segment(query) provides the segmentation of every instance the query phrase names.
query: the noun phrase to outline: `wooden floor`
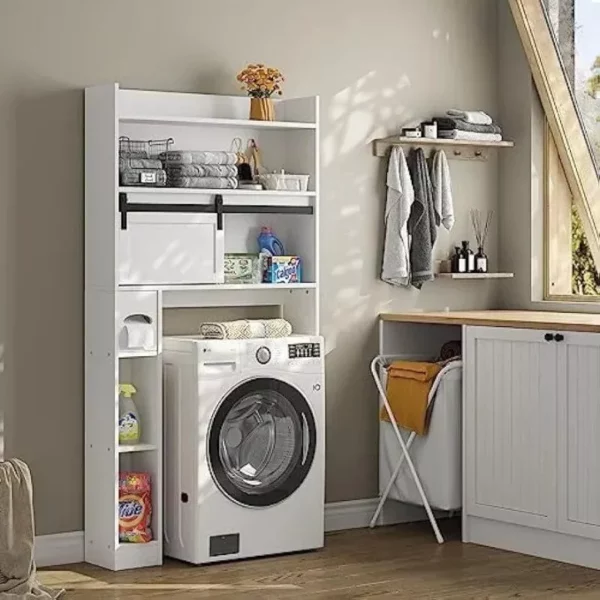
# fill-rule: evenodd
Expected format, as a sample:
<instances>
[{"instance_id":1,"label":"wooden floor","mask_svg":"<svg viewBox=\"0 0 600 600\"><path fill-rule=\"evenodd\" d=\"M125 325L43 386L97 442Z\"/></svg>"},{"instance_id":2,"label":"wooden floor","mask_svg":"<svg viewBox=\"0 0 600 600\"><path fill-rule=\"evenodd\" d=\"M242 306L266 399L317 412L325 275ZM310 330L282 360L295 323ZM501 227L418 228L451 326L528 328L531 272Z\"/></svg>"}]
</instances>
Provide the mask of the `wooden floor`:
<instances>
[{"instance_id":1,"label":"wooden floor","mask_svg":"<svg viewBox=\"0 0 600 600\"><path fill-rule=\"evenodd\" d=\"M45 584L67 588L66 600L186 600L207 598L224 599L294 599L299 598L341 600L367 598L480 600L517 599L600 599L600 572L472 545L460 544L457 524L447 522L443 530L452 540L439 547L427 526L420 524L329 534L324 551L198 567L170 561L163 567L116 573L84 565L67 566L59 571L40 571L40 577Z\"/></svg>"}]
</instances>

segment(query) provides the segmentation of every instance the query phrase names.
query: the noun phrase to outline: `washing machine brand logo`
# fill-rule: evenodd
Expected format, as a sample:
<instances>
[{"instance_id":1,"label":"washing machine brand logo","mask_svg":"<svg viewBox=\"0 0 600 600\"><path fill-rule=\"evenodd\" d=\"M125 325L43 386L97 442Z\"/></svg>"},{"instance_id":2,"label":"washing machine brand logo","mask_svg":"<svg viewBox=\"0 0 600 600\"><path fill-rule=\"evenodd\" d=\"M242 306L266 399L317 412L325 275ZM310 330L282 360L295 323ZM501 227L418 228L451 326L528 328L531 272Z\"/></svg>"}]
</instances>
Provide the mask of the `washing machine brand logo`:
<instances>
[{"instance_id":1,"label":"washing machine brand logo","mask_svg":"<svg viewBox=\"0 0 600 600\"><path fill-rule=\"evenodd\" d=\"M141 522L144 516L144 500L138 495L126 495L121 497L119 504L119 520L129 528L133 528Z\"/></svg>"}]
</instances>

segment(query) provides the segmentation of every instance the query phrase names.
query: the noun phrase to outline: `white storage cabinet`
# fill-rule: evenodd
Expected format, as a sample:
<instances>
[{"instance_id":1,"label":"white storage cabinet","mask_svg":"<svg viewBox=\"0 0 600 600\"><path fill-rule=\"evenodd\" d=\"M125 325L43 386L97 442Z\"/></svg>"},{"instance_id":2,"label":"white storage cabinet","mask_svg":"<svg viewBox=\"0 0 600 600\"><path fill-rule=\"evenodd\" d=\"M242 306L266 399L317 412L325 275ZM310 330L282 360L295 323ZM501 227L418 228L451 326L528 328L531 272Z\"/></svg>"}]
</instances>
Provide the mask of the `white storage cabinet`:
<instances>
[{"instance_id":1,"label":"white storage cabinet","mask_svg":"<svg viewBox=\"0 0 600 600\"><path fill-rule=\"evenodd\" d=\"M600 542L591 542L600 539L600 476L597 458L600 452L600 334L476 327L465 327L465 368L464 422L465 505L463 519L463 536L465 540L600 568Z\"/></svg>"},{"instance_id":2,"label":"white storage cabinet","mask_svg":"<svg viewBox=\"0 0 600 600\"><path fill-rule=\"evenodd\" d=\"M249 98L120 89L116 83L85 89L85 561L114 570L160 565L163 557L162 501L163 497L162 309L259 306L276 307L281 315L291 321L296 333L319 334L318 245L319 154L318 98L275 100L276 122L248 121ZM174 138L176 149L230 150L233 139L256 140L270 170L309 175L308 189L299 191L214 190L182 188L119 187L119 136L145 141ZM282 285L256 284L223 284L224 253L257 252L257 237L262 225L269 225L285 243L287 253L303 257L304 282ZM152 478L153 540L150 544L122 544L118 536L118 473L127 470L149 472ZM118 383L132 383L138 390L135 400L141 416L142 440L138 445L120 446L118 442Z\"/></svg>"}]
</instances>

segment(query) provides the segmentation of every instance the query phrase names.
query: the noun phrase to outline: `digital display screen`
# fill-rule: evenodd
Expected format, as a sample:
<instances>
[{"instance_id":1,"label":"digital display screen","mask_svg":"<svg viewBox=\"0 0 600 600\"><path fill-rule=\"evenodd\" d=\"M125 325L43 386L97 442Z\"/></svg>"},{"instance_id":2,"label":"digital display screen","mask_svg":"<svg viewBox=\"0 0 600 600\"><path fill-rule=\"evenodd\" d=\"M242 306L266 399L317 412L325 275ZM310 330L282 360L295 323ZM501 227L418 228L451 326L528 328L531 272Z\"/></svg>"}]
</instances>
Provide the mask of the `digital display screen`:
<instances>
[{"instance_id":1,"label":"digital display screen","mask_svg":"<svg viewBox=\"0 0 600 600\"><path fill-rule=\"evenodd\" d=\"M288 346L290 359L303 358L320 358L320 344L316 343L305 343L303 344L291 344Z\"/></svg>"}]
</instances>

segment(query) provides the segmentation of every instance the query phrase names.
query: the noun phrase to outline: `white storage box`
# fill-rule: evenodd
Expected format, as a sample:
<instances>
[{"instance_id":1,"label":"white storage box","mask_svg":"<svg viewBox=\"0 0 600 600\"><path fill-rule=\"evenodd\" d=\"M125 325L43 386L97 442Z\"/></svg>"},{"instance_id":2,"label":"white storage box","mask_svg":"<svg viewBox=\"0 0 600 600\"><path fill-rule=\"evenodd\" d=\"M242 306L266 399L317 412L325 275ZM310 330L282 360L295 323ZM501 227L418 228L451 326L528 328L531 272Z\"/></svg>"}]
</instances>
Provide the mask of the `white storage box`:
<instances>
[{"instance_id":1,"label":"white storage box","mask_svg":"<svg viewBox=\"0 0 600 600\"><path fill-rule=\"evenodd\" d=\"M462 369L458 368L450 371L444 375L437 392L431 418L428 435L416 437L409 451L427 497L432 507L442 510L459 510L462 505ZM402 451L391 424L380 420L379 477L381 493L385 489L402 455ZM401 502L422 506L422 501L405 461L399 475L388 497ZM410 434L407 430L400 429L406 442ZM383 371L382 382L386 388L387 374Z\"/></svg>"},{"instance_id":2,"label":"white storage box","mask_svg":"<svg viewBox=\"0 0 600 600\"><path fill-rule=\"evenodd\" d=\"M265 174L258 177L260 183L264 186L266 190L297 192L306 192L308 189L309 175L303 175L279 173L274 173L270 174Z\"/></svg>"},{"instance_id":3,"label":"white storage box","mask_svg":"<svg viewBox=\"0 0 600 600\"><path fill-rule=\"evenodd\" d=\"M224 231L217 228L217 214L155 213L128 213L127 228L120 230L119 259L119 285L150 284L174 285L181 284L207 284L224 283Z\"/></svg>"}]
</instances>

